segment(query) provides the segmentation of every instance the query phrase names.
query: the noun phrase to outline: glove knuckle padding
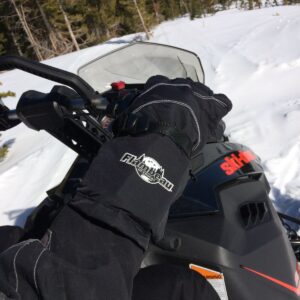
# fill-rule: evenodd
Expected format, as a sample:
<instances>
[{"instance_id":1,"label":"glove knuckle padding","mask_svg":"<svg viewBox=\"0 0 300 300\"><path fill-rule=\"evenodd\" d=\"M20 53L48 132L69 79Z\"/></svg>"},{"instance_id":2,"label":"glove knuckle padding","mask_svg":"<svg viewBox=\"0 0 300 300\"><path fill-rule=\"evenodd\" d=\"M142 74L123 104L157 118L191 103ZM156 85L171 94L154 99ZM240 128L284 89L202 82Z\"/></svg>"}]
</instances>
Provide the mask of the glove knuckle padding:
<instances>
[{"instance_id":1,"label":"glove knuckle padding","mask_svg":"<svg viewBox=\"0 0 300 300\"><path fill-rule=\"evenodd\" d=\"M194 82L190 79L177 79L171 80L162 76L154 76L147 81L146 86L146 90L139 95L135 101L131 111L148 117L153 122L164 122L180 130L189 136L193 144L193 151L203 146L206 142L208 136L214 132L223 116L231 109L231 102L225 95L219 94L214 95L212 90L203 84L198 82Z\"/></svg>"},{"instance_id":2,"label":"glove knuckle padding","mask_svg":"<svg viewBox=\"0 0 300 300\"><path fill-rule=\"evenodd\" d=\"M201 143L201 129L199 123L199 117L201 110L200 104L194 96L189 84L184 83L158 83L149 87L149 88L137 98L131 110L133 113L137 113L148 116L152 122L164 122L188 134L192 141L195 148Z\"/></svg>"}]
</instances>

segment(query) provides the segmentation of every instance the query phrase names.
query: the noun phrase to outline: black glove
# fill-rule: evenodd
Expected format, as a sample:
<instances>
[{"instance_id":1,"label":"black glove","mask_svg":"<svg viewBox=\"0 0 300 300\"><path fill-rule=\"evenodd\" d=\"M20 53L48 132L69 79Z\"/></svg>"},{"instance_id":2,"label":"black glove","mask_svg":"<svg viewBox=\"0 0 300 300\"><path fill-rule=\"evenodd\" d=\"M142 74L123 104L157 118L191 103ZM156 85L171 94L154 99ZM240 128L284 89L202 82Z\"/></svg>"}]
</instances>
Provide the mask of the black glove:
<instances>
[{"instance_id":1,"label":"black glove","mask_svg":"<svg viewBox=\"0 0 300 300\"><path fill-rule=\"evenodd\" d=\"M202 149L207 140L214 140L218 131L216 130L223 116L227 114L231 109L232 105L229 99L224 94L215 94L206 86L198 82L194 82L190 79L180 79L170 80L163 76L154 76L149 79L145 85L145 89L133 102L127 110L120 114L113 126L113 130L116 136L129 135L135 136L147 133L159 133L168 137L187 154L188 157Z\"/></svg>"},{"instance_id":2,"label":"black glove","mask_svg":"<svg viewBox=\"0 0 300 300\"><path fill-rule=\"evenodd\" d=\"M204 85L184 79L169 80L161 76L149 78L144 91L133 102L127 111L119 117L114 128L117 137L103 146L92 163L77 193L70 206L91 220L103 223L132 239L143 248L147 247L150 237L157 241L162 238L167 220L170 206L182 193L189 179L190 163L190 154L199 151L207 141L207 137L213 132L220 120L231 109L231 103L225 95L215 95ZM147 131L142 123L152 124Z\"/></svg>"}]
</instances>

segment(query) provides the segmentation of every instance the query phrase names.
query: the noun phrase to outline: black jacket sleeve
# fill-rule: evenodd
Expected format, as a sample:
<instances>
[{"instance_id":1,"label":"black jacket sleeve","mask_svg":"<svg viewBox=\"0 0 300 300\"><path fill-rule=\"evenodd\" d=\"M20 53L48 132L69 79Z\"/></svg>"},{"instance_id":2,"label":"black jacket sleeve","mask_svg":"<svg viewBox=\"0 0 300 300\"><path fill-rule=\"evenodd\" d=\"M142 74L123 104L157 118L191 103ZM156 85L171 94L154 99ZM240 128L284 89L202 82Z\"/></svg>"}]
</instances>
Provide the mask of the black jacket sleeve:
<instances>
[{"instance_id":1,"label":"black jacket sleeve","mask_svg":"<svg viewBox=\"0 0 300 300\"><path fill-rule=\"evenodd\" d=\"M155 134L150 134L142 137L126 137L116 139L106 144L92 163L84 179L81 187L70 204L63 209L42 240L28 240L13 246L0 254L0 292L12 299L91 299L131 299L133 279L140 267L144 252L152 234L158 238L162 236L170 205L179 195L184 187L188 178L188 169L189 161L179 148L166 137Z\"/></svg>"}]
</instances>

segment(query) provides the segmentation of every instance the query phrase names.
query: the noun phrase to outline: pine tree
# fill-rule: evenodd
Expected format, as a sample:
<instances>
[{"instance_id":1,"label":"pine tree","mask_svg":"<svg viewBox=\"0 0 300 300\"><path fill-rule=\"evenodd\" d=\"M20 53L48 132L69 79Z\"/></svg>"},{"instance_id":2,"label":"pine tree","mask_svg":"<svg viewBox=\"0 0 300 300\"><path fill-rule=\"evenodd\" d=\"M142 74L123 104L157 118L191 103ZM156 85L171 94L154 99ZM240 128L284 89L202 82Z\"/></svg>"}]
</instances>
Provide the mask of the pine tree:
<instances>
[{"instance_id":1,"label":"pine tree","mask_svg":"<svg viewBox=\"0 0 300 300\"><path fill-rule=\"evenodd\" d=\"M9 97L14 97L15 95L15 93L10 91L6 91L8 92L0 92L0 101L2 98ZM0 87L2 85L1 81L0 83Z\"/></svg>"},{"instance_id":2,"label":"pine tree","mask_svg":"<svg viewBox=\"0 0 300 300\"><path fill-rule=\"evenodd\" d=\"M9 0L11 3L18 17L23 29L32 48L33 49L38 60L43 60L43 58L42 54L40 50L40 46L33 33L29 25L24 8L22 4L22 1L18 6L15 0Z\"/></svg>"},{"instance_id":3,"label":"pine tree","mask_svg":"<svg viewBox=\"0 0 300 300\"><path fill-rule=\"evenodd\" d=\"M135 32L144 31L144 28L142 24L141 19L134 4L132 0L118 0L116 4L116 15L120 21L119 25L120 27L120 34L126 34ZM153 15L148 14L146 10L146 0L139 0L137 2L140 12L143 17L144 22L147 29L153 22Z\"/></svg>"},{"instance_id":4,"label":"pine tree","mask_svg":"<svg viewBox=\"0 0 300 300\"><path fill-rule=\"evenodd\" d=\"M180 1L176 0L163 0L161 1L160 2L161 14L165 16L165 19L173 19L181 15Z\"/></svg>"},{"instance_id":5,"label":"pine tree","mask_svg":"<svg viewBox=\"0 0 300 300\"><path fill-rule=\"evenodd\" d=\"M57 0L59 9L63 17L67 28L71 39L73 44L73 45L77 51L80 50L78 43L76 39L76 37L73 31L71 23L67 13L64 7L62 0Z\"/></svg>"},{"instance_id":6,"label":"pine tree","mask_svg":"<svg viewBox=\"0 0 300 300\"><path fill-rule=\"evenodd\" d=\"M185 14L189 14L190 12L186 1L184 0L180 0L179 4L180 2L181 11L183 10Z\"/></svg>"},{"instance_id":7,"label":"pine tree","mask_svg":"<svg viewBox=\"0 0 300 300\"><path fill-rule=\"evenodd\" d=\"M233 2L233 0L109 0L0 0L0 55L5 53L22 55L32 58L44 59L87 47L121 35L144 31L149 37L149 32L152 26L169 19L173 19L186 14L192 19L214 13L217 4L226 10L234 2L239 8L248 9L261 8L261 0L242 0ZM284 0L284 4L299 2L299 0ZM268 0L271 5L278 5L278 0Z\"/></svg>"},{"instance_id":8,"label":"pine tree","mask_svg":"<svg viewBox=\"0 0 300 300\"><path fill-rule=\"evenodd\" d=\"M22 47L22 43L20 38L20 34L18 34L18 22L14 11L9 1L7 0L1 0L0 5L0 54L6 54L6 53L23 55ZM22 30L22 35L25 35ZM24 36L22 40L24 41Z\"/></svg>"},{"instance_id":9,"label":"pine tree","mask_svg":"<svg viewBox=\"0 0 300 300\"><path fill-rule=\"evenodd\" d=\"M89 39L91 43L97 43L110 38L117 35L118 28L119 24L119 20L116 16L116 0L109 1L109 4L105 1L95 0L87 0L87 6L83 15L83 18L87 27L87 30L89 35L88 39Z\"/></svg>"},{"instance_id":10,"label":"pine tree","mask_svg":"<svg viewBox=\"0 0 300 300\"><path fill-rule=\"evenodd\" d=\"M36 6L37 6L42 18L44 24L47 31L49 35L49 39L53 50L54 50L56 54L59 54L59 50L58 39L56 34L52 26L49 21L47 16L41 3L40 0L35 0Z\"/></svg>"},{"instance_id":11,"label":"pine tree","mask_svg":"<svg viewBox=\"0 0 300 300\"><path fill-rule=\"evenodd\" d=\"M0 162L4 159L8 152L8 145L4 144L3 146L0 146ZM15 93L14 93L10 91L6 92L0 92L0 104L2 103L1 99L7 97L11 97L15 96ZM1 85L2 85L1 81L0 84ZM1 138L1 133L0 136Z\"/></svg>"},{"instance_id":12,"label":"pine tree","mask_svg":"<svg viewBox=\"0 0 300 300\"><path fill-rule=\"evenodd\" d=\"M201 17L203 15L204 11L202 2L201 2L198 0L191 0L191 6L190 19L193 20L194 18Z\"/></svg>"},{"instance_id":13,"label":"pine tree","mask_svg":"<svg viewBox=\"0 0 300 300\"><path fill-rule=\"evenodd\" d=\"M0 32L0 55L5 54L7 40L4 33L2 32Z\"/></svg>"}]
</instances>

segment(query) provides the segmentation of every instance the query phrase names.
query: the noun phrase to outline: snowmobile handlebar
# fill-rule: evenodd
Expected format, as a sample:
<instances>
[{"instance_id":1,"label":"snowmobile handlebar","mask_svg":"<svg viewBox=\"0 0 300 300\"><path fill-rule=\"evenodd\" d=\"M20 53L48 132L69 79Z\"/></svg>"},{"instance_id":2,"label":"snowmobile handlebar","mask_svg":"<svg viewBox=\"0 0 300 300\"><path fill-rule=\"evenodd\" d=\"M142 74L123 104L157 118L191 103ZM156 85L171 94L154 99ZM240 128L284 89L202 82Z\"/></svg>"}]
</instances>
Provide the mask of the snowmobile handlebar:
<instances>
[{"instance_id":1,"label":"snowmobile handlebar","mask_svg":"<svg viewBox=\"0 0 300 300\"><path fill-rule=\"evenodd\" d=\"M17 111L15 110L9 110L6 114L6 116L7 120L12 121L19 120L19 118L17 114Z\"/></svg>"},{"instance_id":2,"label":"snowmobile handlebar","mask_svg":"<svg viewBox=\"0 0 300 300\"><path fill-rule=\"evenodd\" d=\"M17 125L21 122L30 128L38 131L44 130L87 159L94 157L102 145L113 137L112 132L104 123L111 118L105 119L103 124L102 121L109 111L109 104L118 100L120 96L125 94L136 95L136 87L131 86L126 89L122 90L112 87L111 91L101 94L97 92L86 82L81 78L75 74L17 56L2 56L0 59L0 71L16 68L48 80L54 81L62 84L66 86L54 86L49 93L43 93L32 90L27 91L22 94L17 104L16 110L10 110L2 103L0 103L0 131L5 131Z\"/></svg>"},{"instance_id":3,"label":"snowmobile handlebar","mask_svg":"<svg viewBox=\"0 0 300 300\"><path fill-rule=\"evenodd\" d=\"M68 86L75 90L85 101L87 105L97 106L98 109L105 109L107 104L106 100L91 87L88 83L78 76L74 74L67 71L63 70L47 65L21 57L15 56L0 56L0 71L10 70L11 69L16 68L31 74Z\"/></svg>"}]
</instances>

